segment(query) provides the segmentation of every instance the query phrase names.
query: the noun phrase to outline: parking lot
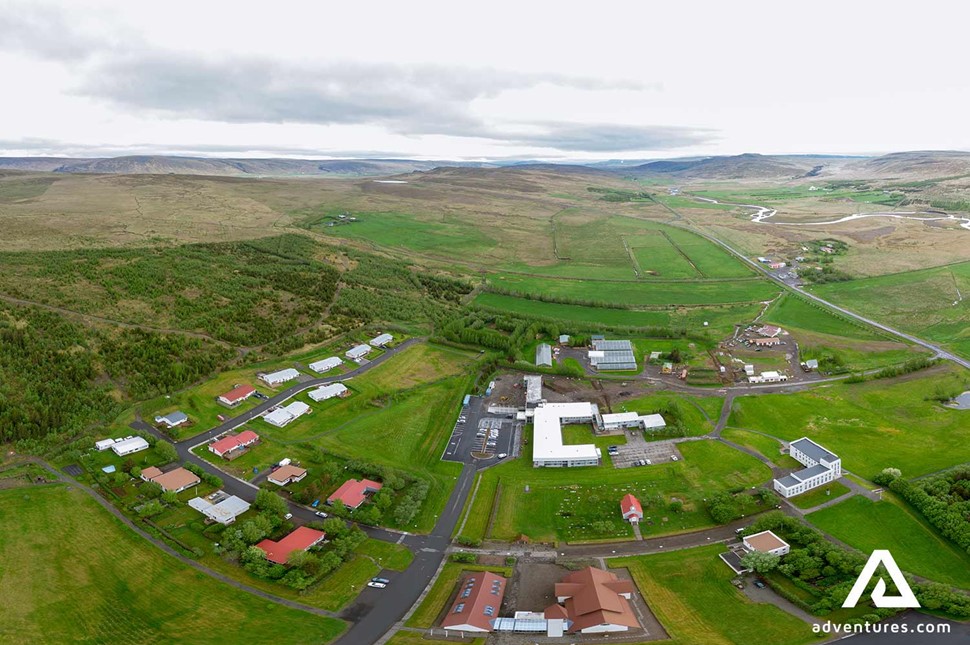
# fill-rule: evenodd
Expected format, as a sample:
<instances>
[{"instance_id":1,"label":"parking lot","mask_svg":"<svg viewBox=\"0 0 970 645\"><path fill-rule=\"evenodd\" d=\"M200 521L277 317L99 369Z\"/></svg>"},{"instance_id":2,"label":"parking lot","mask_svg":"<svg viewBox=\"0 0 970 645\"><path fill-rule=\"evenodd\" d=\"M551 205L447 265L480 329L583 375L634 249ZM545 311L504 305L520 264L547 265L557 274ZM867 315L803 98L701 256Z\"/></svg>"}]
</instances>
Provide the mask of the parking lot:
<instances>
[{"instance_id":1,"label":"parking lot","mask_svg":"<svg viewBox=\"0 0 970 645\"><path fill-rule=\"evenodd\" d=\"M675 443L668 441L659 441L651 442L645 441L640 431L633 433L627 433L627 444L617 443L617 453L610 457L615 468L626 468L640 465L640 460L646 461L648 466L666 463L682 459Z\"/></svg>"},{"instance_id":2,"label":"parking lot","mask_svg":"<svg viewBox=\"0 0 970 645\"><path fill-rule=\"evenodd\" d=\"M515 424L513 419L488 416L482 397L471 397L468 405L462 408L448 444L441 458L446 461L453 461L465 463L472 463L495 459L498 454L512 454Z\"/></svg>"}]
</instances>

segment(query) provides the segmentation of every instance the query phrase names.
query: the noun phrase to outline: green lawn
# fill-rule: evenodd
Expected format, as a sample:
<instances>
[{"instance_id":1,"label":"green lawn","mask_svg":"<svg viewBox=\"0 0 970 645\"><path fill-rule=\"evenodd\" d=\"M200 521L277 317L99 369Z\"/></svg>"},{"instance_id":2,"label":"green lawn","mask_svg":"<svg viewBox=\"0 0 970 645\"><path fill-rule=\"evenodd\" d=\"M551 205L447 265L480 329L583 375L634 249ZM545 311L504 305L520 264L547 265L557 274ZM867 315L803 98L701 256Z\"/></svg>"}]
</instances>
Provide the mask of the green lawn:
<instances>
[{"instance_id":1,"label":"green lawn","mask_svg":"<svg viewBox=\"0 0 970 645\"><path fill-rule=\"evenodd\" d=\"M899 382L882 380L856 384L833 384L794 394L766 394L737 397L728 425L759 430L788 441L807 436L839 455L845 468L870 479L887 467L899 467L906 477L918 476L970 460L970 426L966 412L947 408L928 398L943 390L965 387L967 376L955 368L938 368L929 373L918 374Z\"/></svg>"},{"instance_id":2,"label":"green lawn","mask_svg":"<svg viewBox=\"0 0 970 645\"><path fill-rule=\"evenodd\" d=\"M385 568L397 571L404 571L414 559L413 553L404 546L375 539L367 539L357 550L358 554L373 560L377 564Z\"/></svg>"},{"instance_id":3,"label":"green lawn","mask_svg":"<svg viewBox=\"0 0 970 645\"><path fill-rule=\"evenodd\" d=\"M963 552L916 517L915 513L904 506L890 501L873 502L864 497L856 496L834 506L809 514L807 519L823 530L867 554L875 549L889 549L902 570L941 582L951 584L970 589L970 554Z\"/></svg>"},{"instance_id":4,"label":"green lawn","mask_svg":"<svg viewBox=\"0 0 970 645\"><path fill-rule=\"evenodd\" d=\"M680 461L635 468L615 469L608 462L601 466L565 469L532 467L530 446L526 446L523 456L482 473L479 491L469 510L469 521L461 535L474 539L485 538L488 518L494 514L490 537L501 540L514 540L523 534L536 541L622 539L630 537L632 529L619 517L619 499L628 492L635 494L644 506L646 517L641 526L642 533L648 536L687 531L712 525L702 498L716 491L747 488L764 483L771 478L769 469L751 456L714 441L698 441L678 444L684 458ZM670 505L676 499L683 504L682 510L671 510ZM759 510L751 500L749 513ZM618 443L614 437L605 443Z\"/></svg>"},{"instance_id":5,"label":"green lawn","mask_svg":"<svg viewBox=\"0 0 970 645\"><path fill-rule=\"evenodd\" d=\"M850 489L842 483L835 481L819 487L805 493L789 498L789 501L799 508L804 509L810 509L827 502L835 499L849 492Z\"/></svg>"},{"instance_id":6,"label":"green lawn","mask_svg":"<svg viewBox=\"0 0 970 645\"><path fill-rule=\"evenodd\" d=\"M721 434L722 438L737 444L754 450L770 460L777 464L782 456L780 451L782 446L780 442L776 440L754 432L729 427L724 429Z\"/></svg>"},{"instance_id":7,"label":"green lawn","mask_svg":"<svg viewBox=\"0 0 970 645\"><path fill-rule=\"evenodd\" d=\"M718 396L702 397L692 397L671 392L665 391L650 394L645 396L623 401L621 405L613 404L614 412L635 411L644 414L658 412L666 408L672 407L679 411L681 422L688 431L686 436L700 436L712 431L723 402L723 398ZM706 420L705 413L713 422ZM666 421L672 422L671 418Z\"/></svg>"},{"instance_id":8,"label":"green lawn","mask_svg":"<svg viewBox=\"0 0 970 645\"><path fill-rule=\"evenodd\" d=\"M629 569L643 597L671 637L670 645L732 645L740 643L769 643L773 645L792 645L811 642L816 639L809 625L773 605L754 603L729 582L735 575L717 556L725 548L721 544L654 555L612 559L608 561L611 568L625 567Z\"/></svg>"},{"instance_id":9,"label":"green lawn","mask_svg":"<svg viewBox=\"0 0 970 645\"><path fill-rule=\"evenodd\" d=\"M116 520L84 493L58 485L0 490L0 595L5 601L0 612L0 641L42 643L132 643L165 642L221 643L264 639L291 643L319 643L334 639L344 628L341 621L292 610L225 585L185 565L150 544Z\"/></svg>"},{"instance_id":10,"label":"green lawn","mask_svg":"<svg viewBox=\"0 0 970 645\"><path fill-rule=\"evenodd\" d=\"M460 579L465 572L482 571L490 571L508 577L512 576L512 569L508 567L493 567L447 562L444 566L427 595L405 624L409 627L424 628L431 628L443 610Z\"/></svg>"}]
</instances>

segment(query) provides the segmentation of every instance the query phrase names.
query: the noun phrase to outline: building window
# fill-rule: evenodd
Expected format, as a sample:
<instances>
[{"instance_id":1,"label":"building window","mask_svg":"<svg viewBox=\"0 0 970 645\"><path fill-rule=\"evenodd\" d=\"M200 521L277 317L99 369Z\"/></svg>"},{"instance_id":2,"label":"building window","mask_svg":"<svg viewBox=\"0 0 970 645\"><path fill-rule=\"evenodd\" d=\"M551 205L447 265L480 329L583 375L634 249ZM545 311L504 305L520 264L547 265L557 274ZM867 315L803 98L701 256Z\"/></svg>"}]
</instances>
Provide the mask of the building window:
<instances>
[{"instance_id":1,"label":"building window","mask_svg":"<svg viewBox=\"0 0 970 645\"><path fill-rule=\"evenodd\" d=\"M460 603L454 608L454 613L460 613L464 610L465 603Z\"/></svg>"}]
</instances>

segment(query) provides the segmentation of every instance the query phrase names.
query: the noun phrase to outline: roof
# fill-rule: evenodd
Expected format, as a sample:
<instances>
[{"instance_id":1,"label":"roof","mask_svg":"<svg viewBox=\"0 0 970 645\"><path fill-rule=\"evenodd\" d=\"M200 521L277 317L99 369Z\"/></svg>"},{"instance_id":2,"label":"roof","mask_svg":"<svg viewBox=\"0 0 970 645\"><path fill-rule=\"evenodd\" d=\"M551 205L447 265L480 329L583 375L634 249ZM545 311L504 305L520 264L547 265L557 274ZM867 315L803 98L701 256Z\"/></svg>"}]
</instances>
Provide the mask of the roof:
<instances>
[{"instance_id":1,"label":"roof","mask_svg":"<svg viewBox=\"0 0 970 645\"><path fill-rule=\"evenodd\" d=\"M790 488L797 485L801 483L801 481L789 475L783 477L776 480L779 483L786 488Z\"/></svg>"},{"instance_id":2,"label":"roof","mask_svg":"<svg viewBox=\"0 0 970 645\"><path fill-rule=\"evenodd\" d=\"M348 391L347 387L340 383L334 383L332 384L324 385L310 392L309 397L315 401L323 400L339 396Z\"/></svg>"},{"instance_id":3,"label":"roof","mask_svg":"<svg viewBox=\"0 0 970 645\"><path fill-rule=\"evenodd\" d=\"M807 437L802 438L791 442L790 446L797 449L810 458L816 461L834 461L839 458L833 453L827 450Z\"/></svg>"},{"instance_id":4,"label":"roof","mask_svg":"<svg viewBox=\"0 0 970 645\"><path fill-rule=\"evenodd\" d=\"M781 328L773 325L763 325L757 332L768 337L773 337L778 335L782 331Z\"/></svg>"},{"instance_id":5,"label":"roof","mask_svg":"<svg viewBox=\"0 0 970 645\"><path fill-rule=\"evenodd\" d=\"M552 357L551 346L545 343L541 343L536 347L535 356L535 361L536 365L546 365L551 366L552 362Z\"/></svg>"},{"instance_id":6,"label":"roof","mask_svg":"<svg viewBox=\"0 0 970 645\"><path fill-rule=\"evenodd\" d=\"M634 511L642 516L643 512L642 507L638 499L633 495L628 493L621 499L621 509L623 514L625 515L629 512Z\"/></svg>"},{"instance_id":7,"label":"roof","mask_svg":"<svg viewBox=\"0 0 970 645\"><path fill-rule=\"evenodd\" d=\"M594 444L572 445L563 445L561 425L563 419L586 419L591 421L594 415L593 404L586 402L574 402L572 403L548 403L535 409L533 421L534 426L533 453L534 460L581 459L599 459L599 452Z\"/></svg>"},{"instance_id":8,"label":"roof","mask_svg":"<svg viewBox=\"0 0 970 645\"><path fill-rule=\"evenodd\" d=\"M184 412L178 411L174 411L164 416L156 416L155 418L157 422L163 422L169 425L175 425L186 422L188 420L188 416Z\"/></svg>"},{"instance_id":9,"label":"roof","mask_svg":"<svg viewBox=\"0 0 970 645\"><path fill-rule=\"evenodd\" d=\"M224 394L220 396L220 398L231 402L235 402L247 398L256 392L255 388L249 385L239 385Z\"/></svg>"},{"instance_id":10,"label":"roof","mask_svg":"<svg viewBox=\"0 0 970 645\"><path fill-rule=\"evenodd\" d=\"M761 377L767 379L775 379L780 378L779 372L775 371L765 371L761 373Z\"/></svg>"},{"instance_id":11,"label":"roof","mask_svg":"<svg viewBox=\"0 0 970 645\"><path fill-rule=\"evenodd\" d=\"M371 340L369 344L376 345L380 345L385 344L393 340L393 335L386 333L382 333Z\"/></svg>"},{"instance_id":12,"label":"roof","mask_svg":"<svg viewBox=\"0 0 970 645\"><path fill-rule=\"evenodd\" d=\"M541 400L542 396L542 377L538 375L525 375L524 380L526 384L526 399L527 403L535 403Z\"/></svg>"},{"instance_id":13,"label":"roof","mask_svg":"<svg viewBox=\"0 0 970 645\"><path fill-rule=\"evenodd\" d=\"M457 596L442 623L442 627L451 627L461 625L470 625L485 631L491 631L495 620L498 616L506 588L507 581L504 577L486 571L469 573L462 578Z\"/></svg>"},{"instance_id":14,"label":"roof","mask_svg":"<svg viewBox=\"0 0 970 645\"><path fill-rule=\"evenodd\" d=\"M342 360L338 357L334 356L335 357L329 357L309 364L308 367L312 370L318 372L326 371L342 364Z\"/></svg>"},{"instance_id":15,"label":"roof","mask_svg":"<svg viewBox=\"0 0 970 645\"><path fill-rule=\"evenodd\" d=\"M265 415L264 419L273 425L282 426L287 424L310 410L309 405L300 401L294 401L286 406L278 408Z\"/></svg>"},{"instance_id":16,"label":"roof","mask_svg":"<svg viewBox=\"0 0 970 645\"><path fill-rule=\"evenodd\" d=\"M286 564L294 551L304 551L324 539L326 533L302 526L297 528L278 542L267 539L262 540L256 546L266 554L266 559L279 564Z\"/></svg>"},{"instance_id":17,"label":"roof","mask_svg":"<svg viewBox=\"0 0 970 645\"><path fill-rule=\"evenodd\" d=\"M269 480L277 482L288 482L289 479L301 477L306 474L307 470L291 464L287 464L278 468L268 475Z\"/></svg>"},{"instance_id":18,"label":"roof","mask_svg":"<svg viewBox=\"0 0 970 645\"><path fill-rule=\"evenodd\" d=\"M270 382L283 382L299 377L299 372L293 368L287 368L278 371L266 374L263 377L264 380Z\"/></svg>"},{"instance_id":19,"label":"roof","mask_svg":"<svg viewBox=\"0 0 970 645\"><path fill-rule=\"evenodd\" d=\"M233 520L238 516L247 511L250 507L250 503L234 495L226 498L215 504L213 504L204 498L198 497L192 499L188 501L189 506L218 522L222 523L226 523Z\"/></svg>"},{"instance_id":20,"label":"roof","mask_svg":"<svg viewBox=\"0 0 970 645\"><path fill-rule=\"evenodd\" d=\"M195 474L181 467L180 467L153 477L150 480L158 484L166 491L177 491L188 487L200 482L200 478Z\"/></svg>"},{"instance_id":21,"label":"roof","mask_svg":"<svg viewBox=\"0 0 970 645\"><path fill-rule=\"evenodd\" d=\"M739 555L734 551L728 551L719 554L719 556L735 573L740 574L751 570L743 564Z\"/></svg>"},{"instance_id":22,"label":"roof","mask_svg":"<svg viewBox=\"0 0 970 645\"><path fill-rule=\"evenodd\" d=\"M824 473L829 472L829 468L822 464L818 464L793 473L792 474L793 477L801 481L806 480Z\"/></svg>"},{"instance_id":23,"label":"roof","mask_svg":"<svg viewBox=\"0 0 970 645\"><path fill-rule=\"evenodd\" d=\"M743 540L747 545L757 551L768 552L772 550L789 546L789 545L771 531L763 531L750 536L746 536Z\"/></svg>"},{"instance_id":24,"label":"roof","mask_svg":"<svg viewBox=\"0 0 970 645\"><path fill-rule=\"evenodd\" d=\"M134 452L146 449L149 447L149 443L141 436L134 436L119 440L117 440L111 447L116 453L126 452Z\"/></svg>"},{"instance_id":25,"label":"roof","mask_svg":"<svg viewBox=\"0 0 970 645\"><path fill-rule=\"evenodd\" d=\"M820 366L817 359L809 359L805 361L805 363L806 367L816 369Z\"/></svg>"},{"instance_id":26,"label":"roof","mask_svg":"<svg viewBox=\"0 0 970 645\"><path fill-rule=\"evenodd\" d=\"M254 432L250 430L246 430L236 435L227 436L214 442L210 445L210 449L218 454L222 454L259 440L259 436Z\"/></svg>"},{"instance_id":27,"label":"roof","mask_svg":"<svg viewBox=\"0 0 970 645\"><path fill-rule=\"evenodd\" d=\"M555 585L555 595L559 598L565 598L564 606L571 625L569 631L574 632L598 625L609 624L636 628L640 626L629 601L619 594L635 592L633 582L629 580L620 580L615 574L592 567L587 568L571 574Z\"/></svg>"},{"instance_id":28,"label":"roof","mask_svg":"<svg viewBox=\"0 0 970 645\"><path fill-rule=\"evenodd\" d=\"M146 468L141 471L141 477L145 479L150 480L164 473L159 468L154 466L151 466Z\"/></svg>"},{"instance_id":29,"label":"roof","mask_svg":"<svg viewBox=\"0 0 970 645\"><path fill-rule=\"evenodd\" d=\"M633 347L631 341L627 340L601 340L597 339L592 341L593 349L608 351L626 351L633 352Z\"/></svg>"},{"instance_id":30,"label":"roof","mask_svg":"<svg viewBox=\"0 0 970 645\"><path fill-rule=\"evenodd\" d=\"M349 479L337 489L334 493L329 496L327 502L332 503L339 500L346 506L353 508L358 507L366 498L367 491L377 491L382 488L382 484L368 479L359 480L353 479Z\"/></svg>"},{"instance_id":31,"label":"roof","mask_svg":"<svg viewBox=\"0 0 970 645\"><path fill-rule=\"evenodd\" d=\"M662 428L666 427L666 423L662 415L658 414L651 414L647 415L639 416L640 421L646 429Z\"/></svg>"},{"instance_id":32,"label":"roof","mask_svg":"<svg viewBox=\"0 0 970 645\"><path fill-rule=\"evenodd\" d=\"M635 422L640 418L637 412L622 412L620 413L602 414L603 424Z\"/></svg>"},{"instance_id":33,"label":"roof","mask_svg":"<svg viewBox=\"0 0 970 645\"><path fill-rule=\"evenodd\" d=\"M356 346L347 351L346 354L348 357L359 356L367 353L371 351L372 347L365 343Z\"/></svg>"}]
</instances>

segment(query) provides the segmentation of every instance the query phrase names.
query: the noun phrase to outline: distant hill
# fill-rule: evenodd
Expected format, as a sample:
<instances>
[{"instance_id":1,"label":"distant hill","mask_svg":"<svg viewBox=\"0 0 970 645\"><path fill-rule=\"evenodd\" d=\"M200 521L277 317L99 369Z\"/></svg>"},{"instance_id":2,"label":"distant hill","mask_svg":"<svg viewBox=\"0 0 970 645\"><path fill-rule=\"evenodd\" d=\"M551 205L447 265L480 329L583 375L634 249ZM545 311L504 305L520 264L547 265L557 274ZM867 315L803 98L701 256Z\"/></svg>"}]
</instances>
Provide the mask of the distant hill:
<instances>
[{"instance_id":1,"label":"distant hill","mask_svg":"<svg viewBox=\"0 0 970 645\"><path fill-rule=\"evenodd\" d=\"M859 161L847 166L846 170L858 176L903 177L943 177L970 174L970 152L960 151L913 151L894 153Z\"/></svg>"},{"instance_id":2,"label":"distant hill","mask_svg":"<svg viewBox=\"0 0 970 645\"><path fill-rule=\"evenodd\" d=\"M45 157L0 158L0 169L30 170L63 173L107 174L169 174L225 176L382 176L458 165L477 166L486 165L478 162L465 163L460 162L383 159L361 159L315 160L268 158L262 159L206 158L156 155L143 155L106 158L80 159Z\"/></svg>"},{"instance_id":3,"label":"distant hill","mask_svg":"<svg viewBox=\"0 0 970 645\"><path fill-rule=\"evenodd\" d=\"M670 176L686 179L707 179L716 180L793 178L813 176L827 172L828 167L844 165L849 159L844 157L800 155L776 156L748 153L734 156L720 156L697 159L679 159L654 161L621 171L636 176Z\"/></svg>"}]
</instances>

